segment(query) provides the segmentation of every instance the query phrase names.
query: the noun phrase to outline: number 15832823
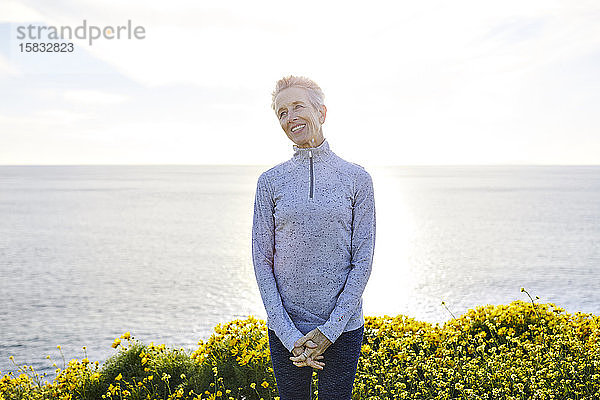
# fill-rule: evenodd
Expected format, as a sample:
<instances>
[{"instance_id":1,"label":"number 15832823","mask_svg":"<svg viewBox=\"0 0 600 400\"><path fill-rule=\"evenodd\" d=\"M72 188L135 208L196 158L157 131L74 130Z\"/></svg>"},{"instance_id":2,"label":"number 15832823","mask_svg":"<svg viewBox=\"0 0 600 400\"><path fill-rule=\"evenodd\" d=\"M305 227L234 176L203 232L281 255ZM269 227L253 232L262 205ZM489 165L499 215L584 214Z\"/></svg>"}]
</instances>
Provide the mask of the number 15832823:
<instances>
[{"instance_id":1,"label":"number 15832823","mask_svg":"<svg viewBox=\"0 0 600 400\"><path fill-rule=\"evenodd\" d=\"M59 53L72 52L74 51L74 47L73 43L48 43L42 42L40 43L20 43L19 46L21 52L25 52L29 53L31 52L35 53L39 52L41 53L46 52Z\"/></svg>"}]
</instances>

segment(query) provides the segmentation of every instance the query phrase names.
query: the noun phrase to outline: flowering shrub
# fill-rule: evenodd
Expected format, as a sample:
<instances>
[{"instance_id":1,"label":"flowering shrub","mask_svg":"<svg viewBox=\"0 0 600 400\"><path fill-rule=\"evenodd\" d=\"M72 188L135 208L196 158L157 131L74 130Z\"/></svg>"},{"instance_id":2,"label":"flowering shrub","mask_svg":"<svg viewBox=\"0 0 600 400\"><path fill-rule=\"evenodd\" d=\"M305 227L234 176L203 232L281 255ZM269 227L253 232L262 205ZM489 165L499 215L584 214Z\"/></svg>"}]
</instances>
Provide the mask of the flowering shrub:
<instances>
[{"instance_id":1,"label":"flowering shrub","mask_svg":"<svg viewBox=\"0 0 600 400\"><path fill-rule=\"evenodd\" d=\"M521 301L515 301L508 305L478 307L455 319L448 321L442 328L402 317L367 318L361 357L359 363L353 399L456 399L461 398L500 399L600 398L600 354L599 337L600 317L582 313L566 314L552 303L535 305Z\"/></svg>"},{"instance_id":2,"label":"flowering shrub","mask_svg":"<svg viewBox=\"0 0 600 400\"><path fill-rule=\"evenodd\" d=\"M570 314L550 303L538 304L531 302L515 301L507 305L477 307L441 326L419 321L403 316L366 317L363 342L352 399L600 399L600 316L580 313ZM86 358L63 363L63 369L57 368L54 380L48 383L29 366L19 366L17 374L9 373L0 380L0 399L226 399L278 399L276 386L270 361L267 329L264 321L250 317L217 326L213 335L190 354L180 349L171 349L161 345L144 345L126 333L112 343L118 351L101 367Z\"/></svg>"},{"instance_id":3,"label":"flowering shrub","mask_svg":"<svg viewBox=\"0 0 600 400\"><path fill-rule=\"evenodd\" d=\"M223 325L219 324L215 328L215 332L206 343L199 341L199 348L190 356L202 367L204 372L210 370L212 378L207 395L213 393L225 395L225 398L268 399L277 398L276 385L271 364L266 323L251 316L245 320L235 320Z\"/></svg>"}]
</instances>

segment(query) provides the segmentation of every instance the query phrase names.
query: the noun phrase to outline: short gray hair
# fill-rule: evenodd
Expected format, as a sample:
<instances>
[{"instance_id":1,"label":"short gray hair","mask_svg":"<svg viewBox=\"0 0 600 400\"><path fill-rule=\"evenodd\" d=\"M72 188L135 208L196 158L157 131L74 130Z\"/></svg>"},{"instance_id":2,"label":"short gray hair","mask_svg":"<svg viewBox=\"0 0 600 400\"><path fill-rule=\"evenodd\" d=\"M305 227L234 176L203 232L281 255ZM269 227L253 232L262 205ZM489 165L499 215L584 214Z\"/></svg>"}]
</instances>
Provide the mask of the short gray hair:
<instances>
[{"instance_id":1,"label":"short gray hair","mask_svg":"<svg viewBox=\"0 0 600 400\"><path fill-rule=\"evenodd\" d=\"M322 89L315 82L308 78L303 76L296 76L290 75L277 81L276 87L272 94L272 107L275 112L275 97L283 90L292 87L297 87L306 89L308 93L309 101L314 108L318 111L324 104L324 95Z\"/></svg>"}]
</instances>

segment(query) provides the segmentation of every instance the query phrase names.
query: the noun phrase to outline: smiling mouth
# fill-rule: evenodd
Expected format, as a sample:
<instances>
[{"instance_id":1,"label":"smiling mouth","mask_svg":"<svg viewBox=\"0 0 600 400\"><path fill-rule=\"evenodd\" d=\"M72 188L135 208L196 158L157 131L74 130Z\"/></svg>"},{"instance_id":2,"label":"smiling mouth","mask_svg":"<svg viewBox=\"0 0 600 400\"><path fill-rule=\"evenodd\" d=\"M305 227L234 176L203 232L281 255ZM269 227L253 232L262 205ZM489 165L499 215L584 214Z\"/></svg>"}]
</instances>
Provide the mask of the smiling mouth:
<instances>
[{"instance_id":1,"label":"smiling mouth","mask_svg":"<svg viewBox=\"0 0 600 400\"><path fill-rule=\"evenodd\" d=\"M292 133L295 133L303 129L306 125L307 124L299 124L301 125L294 126L291 130Z\"/></svg>"}]
</instances>

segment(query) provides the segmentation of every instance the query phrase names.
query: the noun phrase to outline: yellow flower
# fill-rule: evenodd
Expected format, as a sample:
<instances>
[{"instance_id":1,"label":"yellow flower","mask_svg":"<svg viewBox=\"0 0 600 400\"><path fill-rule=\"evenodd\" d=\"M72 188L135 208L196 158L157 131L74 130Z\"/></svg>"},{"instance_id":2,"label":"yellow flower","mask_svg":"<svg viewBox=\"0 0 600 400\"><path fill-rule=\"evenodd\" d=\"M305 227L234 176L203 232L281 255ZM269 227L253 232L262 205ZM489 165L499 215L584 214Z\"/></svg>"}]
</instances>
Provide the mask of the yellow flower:
<instances>
[{"instance_id":1,"label":"yellow flower","mask_svg":"<svg viewBox=\"0 0 600 400\"><path fill-rule=\"evenodd\" d=\"M126 339L130 339L131 337L129 330L128 332L124 333L121 337L121 338Z\"/></svg>"},{"instance_id":2,"label":"yellow flower","mask_svg":"<svg viewBox=\"0 0 600 400\"><path fill-rule=\"evenodd\" d=\"M122 375L120 372L119 375L116 376L115 379L116 380L118 381L122 379Z\"/></svg>"},{"instance_id":3,"label":"yellow flower","mask_svg":"<svg viewBox=\"0 0 600 400\"><path fill-rule=\"evenodd\" d=\"M261 385L263 388L267 388L269 385L269 383L265 381L263 381Z\"/></svg>"},{"instance_id":4,"label":"yellow flower","mask_svg":"<svg viewBox=\"0 0 600 400\"><path fill-rule=\"evenodd\" d=\"M256 385L256 383L252 382L250 385L251 388L254 389L255 389Z\"/></svg>"}]
</instances>

